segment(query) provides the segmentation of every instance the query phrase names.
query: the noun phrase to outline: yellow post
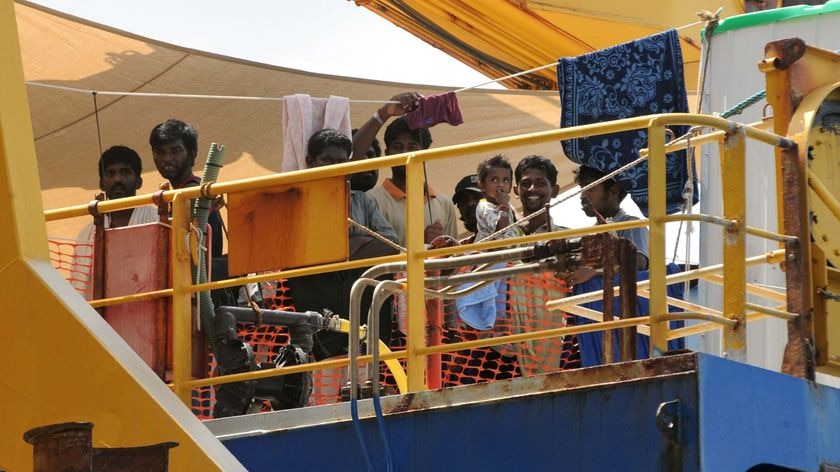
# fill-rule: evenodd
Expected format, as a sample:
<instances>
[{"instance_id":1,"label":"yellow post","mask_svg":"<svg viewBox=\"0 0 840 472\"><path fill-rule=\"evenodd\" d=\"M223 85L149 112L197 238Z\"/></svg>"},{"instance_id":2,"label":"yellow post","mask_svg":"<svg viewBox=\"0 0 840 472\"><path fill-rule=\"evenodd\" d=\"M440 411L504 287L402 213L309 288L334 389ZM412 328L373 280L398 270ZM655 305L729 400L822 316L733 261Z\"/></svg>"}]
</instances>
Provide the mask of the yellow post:
<instances>
[{"instance_id":1,"label":"yellow post","mask_svg":"<svg viewBox=\"0 0 840 472\"><path fill-rule=\"evenodd\" d=\"M173 294L173 379L175 395L188 407L191 401L191 389L185 386L191 379L191 340L192 330L191 304L192 294L184 288L192 283L192 262L189 244L190 212L190 199L177 194L172 202L173 212L173 233L171 253L175 256L172 258Z\"/></svg>"},{"instance_id":2,"label":"yellow post","mask_svg":"<svg viewBox=\"0 0 840 472\"><path fill-rule=\"evenodd\" d=\"M426 346L425 327L426 321L424 287L424 267L423 258L417 255L424 250L424 196L423 163L412 156L407 160L406 173L407 177L406 194L407 275L408 284L407 299L407 316L408 320L407 335L407 375L408 391L413 392L426 389L425 372L425 358L418 351Z\"/></svg>"},{"instance_id":3,"label":"yellow post","mask_svg":"<svg viewBox=\"0 0 840 472\"><path fill-rule=\"evenodd\" d=\"M746 301L746 267L743 261L746 256L746 189L745 166L745 130L739 126L736 130L727 134L722 151L722 174L725 178L723 196L723 206L724 218L737 223L724 230L723 247L724 282L723 291L723 315L739 322L731 328L724 328L724 355L731 359L746 362L746 314L744 305Z\"/></svg>"},{"instance_id":4,"label":"yellow post","mask_svg":"<svg viewBox=\"0 0 840 472\"><path fill-rule=\"evenodd\" d=\"M665 189L666 185L665 164L665 128L654 120L648 129L649 158L648 156L649 216L650 222L649 241L650 295L649 299L651 320L650 330L651 354L656 357L661 356L668 350L667 345L669 324L663 317L667 312L667 295L665 283L666 271L666 264L665 223L664 219L666 212Z\"/></svg>"},{"instance_id":5,"label":"yellow post","mask_svg":"<svg viewBox=\"0 0 840 472\"><path fill-rule=\"evenodd\" d=\"M18 40L15 6L11 0L0 0L0 97L0 220L4 224L0 239L0 316L4 316L7 329L0 330L0 402L3 406L3 418L0 430L0 469L22 471L33 470L33 449L22 440L24 432L35 427L70 421L94 422L93 443L94 447L131 447L171 441L180 443L170 454L170 470L239 471L245 469L192 413L182 405L151 370L61 276L49 262L38 171Z\"/></svg>"}]
</instances>

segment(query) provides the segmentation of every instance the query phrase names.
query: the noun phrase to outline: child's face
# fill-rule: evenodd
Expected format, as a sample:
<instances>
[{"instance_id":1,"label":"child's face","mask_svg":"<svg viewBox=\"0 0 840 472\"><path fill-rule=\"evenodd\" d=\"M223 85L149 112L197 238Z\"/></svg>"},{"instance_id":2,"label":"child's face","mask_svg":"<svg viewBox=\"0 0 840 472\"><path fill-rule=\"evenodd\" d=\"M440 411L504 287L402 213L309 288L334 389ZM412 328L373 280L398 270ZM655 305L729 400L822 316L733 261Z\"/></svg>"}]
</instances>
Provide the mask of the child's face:
<instances>
[{"instance_id":1,"label":"child's face","mask_svg":"<svg viewBox=\"0 0 840 472\"><path fill-rule=\"evenodd\" d=\"M500 199L500 193L509 194L511 190L512 182L512 173L509 169L498 167L491 167L487 175L484 180L479 182L479 186L483 192L486 199L493 203L497 203Z\"/></svg>"}]
</instances>

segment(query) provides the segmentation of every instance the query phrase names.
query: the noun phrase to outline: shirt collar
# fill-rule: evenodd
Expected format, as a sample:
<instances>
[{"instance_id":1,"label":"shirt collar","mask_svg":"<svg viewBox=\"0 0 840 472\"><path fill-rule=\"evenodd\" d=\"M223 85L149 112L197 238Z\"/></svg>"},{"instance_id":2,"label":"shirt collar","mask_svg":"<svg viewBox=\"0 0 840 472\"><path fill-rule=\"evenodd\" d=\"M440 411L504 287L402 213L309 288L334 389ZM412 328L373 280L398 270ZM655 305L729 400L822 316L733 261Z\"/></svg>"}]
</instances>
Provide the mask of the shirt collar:
<instances>
[{"instance_id":1,"label":"shirt collar","mask_svg":"<svg viewBox=\"0 0 840 472\"><path fill-rule=\"evenodd\" d=\"M394 184L390 178L387 178L383 183L383 187L390 196L395 200L401 200L406 198L405 193L401 190ZM436 194L434 190L429 186L427 186L428 195L432 198L436 198Z\"/></svg>"}]
</instances>

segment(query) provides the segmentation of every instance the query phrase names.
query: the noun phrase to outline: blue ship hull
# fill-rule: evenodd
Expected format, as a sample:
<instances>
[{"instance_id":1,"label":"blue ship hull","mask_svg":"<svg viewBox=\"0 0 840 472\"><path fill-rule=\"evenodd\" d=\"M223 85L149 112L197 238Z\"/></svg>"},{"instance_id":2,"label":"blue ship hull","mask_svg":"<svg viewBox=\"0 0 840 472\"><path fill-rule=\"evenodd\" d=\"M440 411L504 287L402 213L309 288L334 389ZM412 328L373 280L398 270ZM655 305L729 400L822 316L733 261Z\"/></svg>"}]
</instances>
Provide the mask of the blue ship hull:
<instances>
[{"instance_id":1,"label":"blue ship hull","mask_svg":"<svg viewBox=\"0 0 840 472\"><path fill-rule=\"evenodd\" d=\"M382 398L387 443L392 453L393 471L456 470L608 470L743 471L764 463L799 470L820 470L821 466L840 463L840 390L736 362L702 354L681 355L416 394ZM207 422L233 454L251 471L302 470L366 470L365 456L349 416L349 404ZM369 400L360 401L364 441L377 470L386 470L387 455ZM311 426L291 426L309 417Z\"/></svg>"}]
</instances>

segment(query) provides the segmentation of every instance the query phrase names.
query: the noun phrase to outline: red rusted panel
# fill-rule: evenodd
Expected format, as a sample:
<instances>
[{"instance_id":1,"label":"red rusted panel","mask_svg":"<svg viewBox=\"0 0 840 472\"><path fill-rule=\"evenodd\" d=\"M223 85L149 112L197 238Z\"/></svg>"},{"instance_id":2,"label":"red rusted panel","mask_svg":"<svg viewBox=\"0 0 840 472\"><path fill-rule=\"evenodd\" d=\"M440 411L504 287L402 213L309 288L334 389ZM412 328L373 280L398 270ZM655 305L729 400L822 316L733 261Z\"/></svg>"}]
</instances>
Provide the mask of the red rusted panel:
<instances>
[{"instance_id":1,"label":"red rusted panel","mask_svg":"<svg viewBox=\"0 0 840 472\"><path fill-rule=\"evenodd\" d=\"M105 235L104 282L104 297L108 298L156 290L166 286L169 268L160 266L161 260L157 255L168 252L168 239L160 236L161 232L168 233L168 229L156 223L107 230ZM163 379L166 369L166 356L168 303L155 300L149 300L106 307L103 311L104 318L151 368Z\"/></svg>"}]
</instances>

